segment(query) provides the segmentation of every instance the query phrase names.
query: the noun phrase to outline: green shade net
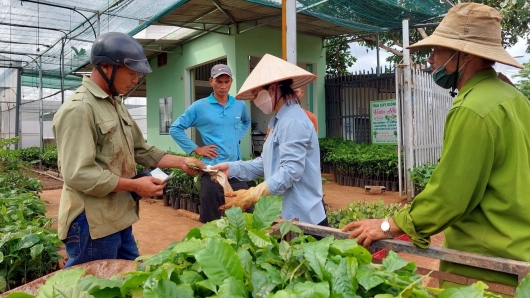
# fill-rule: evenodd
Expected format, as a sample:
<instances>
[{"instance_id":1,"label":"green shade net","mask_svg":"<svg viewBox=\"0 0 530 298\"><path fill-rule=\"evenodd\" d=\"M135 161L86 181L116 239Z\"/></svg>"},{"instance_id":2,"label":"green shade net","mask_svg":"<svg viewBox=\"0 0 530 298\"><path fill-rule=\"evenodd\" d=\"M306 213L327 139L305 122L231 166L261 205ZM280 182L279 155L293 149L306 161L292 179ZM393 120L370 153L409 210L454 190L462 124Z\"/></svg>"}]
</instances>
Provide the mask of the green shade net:
<instances>
[{"instance_id":1,"label":"green shade net","mask_svg":"<svg viewBox=\"0 0 530 298\"><path fill-rule=\"evenodd\" d=\"M43 75L42 80L42 84L43 88L61 89L61 81L60 77L53 76L47 75ZM21 76L21 82L22 86L33 87L39 87L39 79L38 75L34 74L26 74ZM68 76L64 78L63 89L74 89L81 85L82 78L75 76Z\"/></svg>"},{"instance_id":2,"label":"green shade net","mask_svg":"<svg viewBox=\"0 0 530 298\"><path fill-rule=\"evenodd\" d=\"M436 17L444 15L452 6L444 0L404 0L400 1L392 0L330 0L326 1L318 0L298 0L296 8L301 13L342 26L365 33L370 33L383 32L394 29L401 28L403 19L409 19L409 24L415 24L424 22ZM247 1L264 5L281 8L281 0L247 0Z\"/></svg>"},{"instance_id":3,"label":"green shade net","mask_svg":"<svg viewBox=\"0 0 530 298\"><path fill-rule=\"evenodd\" d=\"M96 34L114 31L122 32L132 35L147 27L162 16L169 13L189 1L187 0L158 0L154 1L140 0L68 0L42 1L41 6L37 3L15 0L1 1L0 20L0 66L9 67L9 61L15 61L22 64L23 73L29 77L36 77L42 67L43 77L61 77L61 68L67 75L90 63L90 50ZM32 82L26 86L35 86ZM54 82L53 86L61 86Z\"/></svg>"}]
</instances>

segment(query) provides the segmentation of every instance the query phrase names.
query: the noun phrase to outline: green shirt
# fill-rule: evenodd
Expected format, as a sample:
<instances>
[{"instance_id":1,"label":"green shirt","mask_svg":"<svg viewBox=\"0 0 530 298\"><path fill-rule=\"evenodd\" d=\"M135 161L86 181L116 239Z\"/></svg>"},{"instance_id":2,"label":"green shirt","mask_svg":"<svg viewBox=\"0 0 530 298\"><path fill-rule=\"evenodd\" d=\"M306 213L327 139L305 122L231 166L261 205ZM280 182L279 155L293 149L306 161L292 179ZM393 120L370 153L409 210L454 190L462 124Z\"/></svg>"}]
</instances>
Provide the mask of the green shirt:
<instances>
[{"instance_id":1,"label":"green shirt","mask_svg":"<svg viewBox=\"0 0 530 298\"><path fill-rule=\"evenodd\" d=\"M466 82L455 99L446 119L442 153L440 161L424 191L414 199L410 207L399 212L393 218L397 226L411 237L412 241L420 247L427 247L430 242L430 236L443 231L445 235L444 247L469 252L518 260L530 261L530 201L528 192L530 184L530 101L514 88L498 79L494 69L488 69L477 73ZM493 282L516 286L517 280L516 276L445 262L439 266L442 271Z\"/></svg>"},{"instance_id":2,"label":"green shirt","mask_svg":"<svg viewBox=\"0 0 530 298\"><path fill-rule=\"evenodd\" d=\"M92 239L104 237L127 228L138 220L138 205L132 198L130 192L111 192L118 185L119 177L132 178L136 173L136 163L149 167L156 165L166 152L146 144L141 131L123 104L121 96L114 97L115 107L111 99L95 82L84 76L82 84L70 98L59 109L53 119L53 132L57 143L59 168L64 178L64 184L61 197L58 219L58 234L60 239L66 239L70 224L78 215L85 211Z\"/></svg>"}]
</instances>

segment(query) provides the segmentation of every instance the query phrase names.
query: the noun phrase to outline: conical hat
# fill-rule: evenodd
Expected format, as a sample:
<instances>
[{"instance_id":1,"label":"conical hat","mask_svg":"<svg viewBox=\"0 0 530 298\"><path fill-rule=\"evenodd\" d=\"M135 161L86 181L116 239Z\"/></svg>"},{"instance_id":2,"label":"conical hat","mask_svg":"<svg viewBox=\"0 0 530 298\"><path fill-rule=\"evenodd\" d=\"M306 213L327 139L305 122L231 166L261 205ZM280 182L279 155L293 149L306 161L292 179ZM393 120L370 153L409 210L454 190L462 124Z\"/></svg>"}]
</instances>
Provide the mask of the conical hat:
<instances>
[{"instance_id":1,"label":"conical hat","mask_svg":"<svg viewBox=\"0 0 530 298\"><path fill-rule=\"evenodd\" d=\"M294 89L304 86L315 80L317 76L295 65L284 60L266 53L245 81L239 92L236 96L236 99L243 100L252 100L256 98L251 91L257 88L288 79L293 79L293 83L291 84L291 88Z\"/></svg>"}]
</instances>

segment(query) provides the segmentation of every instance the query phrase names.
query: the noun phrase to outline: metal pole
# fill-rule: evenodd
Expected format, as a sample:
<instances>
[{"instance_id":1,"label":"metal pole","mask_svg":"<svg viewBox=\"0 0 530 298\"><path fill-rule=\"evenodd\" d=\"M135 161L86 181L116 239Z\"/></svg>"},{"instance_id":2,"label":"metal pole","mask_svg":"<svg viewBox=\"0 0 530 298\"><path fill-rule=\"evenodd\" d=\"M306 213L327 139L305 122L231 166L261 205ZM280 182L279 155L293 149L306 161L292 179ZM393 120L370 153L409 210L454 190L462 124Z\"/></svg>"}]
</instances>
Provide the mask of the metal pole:
<instances>
[{"instance_id":1,"label":"metal pole","mask_svg":"<svg viewBox=\"0 0 530 298\"><path fill-rule=\"evenodd\" d=\"M100 29L101 31L100 26L101 26L100 21L101 14L98 10L97 15L96 29L96 33L98 37L100 34Z\"/></svg>"},{"instance_id":2,"label":"metal pole","mask_svg":"<svg viewBox=\"0 0 530 298\"><path fill-rule=\"evenodd\" d=\"M403 120L404 130L405 160L405 180L407 197L411 200L414 196L414 190L408 169L412 169L414 166L414 157L413 138L414 134L413 130L412 95L411 84L412 80L411 76L410 57L410 52L407 48L409 44L409 26L408 19L404 19L402 24L403 38L403 59L404 81L403 83L404 87L404 108L405 116Z\"/></svg>"},{"instance_id":3,"label":"metal pole","mask_svg":"<svg viewBox=\"0 0 530 298\"><path fill-rule=\"evenodd\" d=\"M43 57L39 56L39 96L40 100L39 111L40 134L40 152L42 155L44 146L43 137L43 93L42 66L42 58ZM40 160L39 164L39 168L42 169L42 160Z\"/></svg>"},{"instance_id":4,"label":"metal pole","mask_svg":"<svg viewBox=\"0 0 530 298\"><path fill-rule=\"evenodd\" d=\"M296 37L297 39L296 30L296 0L284 0L286 3L285 11L285 15L286 21L285 19L286 28L284 28L286 35L285 43L286 45L285 51L286 55L284 59L289 62L296 65L297 63L297 42ZM282 9L283 11L283 4Z\"/></svg>"},{"instance_id":5,"label":"metal pole","mask_svg":"<svg viewBox=\"0 0 530 298\"><path fill-rule=\"evenodd\" d=\"M289 0L282 0L282 25L281 29L282 39L282 59L287 60L287 16L286 18L287 12L287 1Z\"/></svg>"},{"instance_id":6,"label":"metal pole","mask_svg":"<svg viewBox=\"0 0 530 298\"><path fill-rule=\"evenodd\" d=\"M15 144L15 149L17 149L21 148L21 141L20 117L21 95L21 80L22 68L17 68L17 83L16 90L17 88L16 94L15 119L15 137L19 137L17 144Z\"/></svg>"},{"instance_id":7,"label":"metal pole","mask_svg":"<svg viewBox=\"0 0 530 298\"><path fill-rule=\"evenodd\" d=\"M64 55L64 48L66 41L66 39L63 39L62 44L62 48L60 62L62 59L62 63L60 63L60 75L61 101L62 105L64 102L64 76L65 78L64 71L64 66L65 62Z\"/></svg>"},{"instance_id":8,"label":"metal pole","mask_svg":"<svg viewBox=\"0 0 530 298\"><path fill-rule=\"evenodd\" d=\"M403 101L402 94L400 88L400 84L402 77L402 71L398 66L395 71L396 104L397 110L397 126L398 152L398 185L399 195L401 196L403 195L402 178L402 158L401 158L403 146L402 138L403 132L403 117L402 109L403 109L402 105Z\"/></svg>"},{"instance_id":9,"label":"metal pole","mask_svg":"<svg viewBox=\"0 0 530 298\"><path fill-rule=\"evenodd\" d=\"M379 38L379 34L377 34L376 37L376 48L377 60L377 64L376 73L377 77L380 77L380 55Z\"/></svg>"}]
</instances>

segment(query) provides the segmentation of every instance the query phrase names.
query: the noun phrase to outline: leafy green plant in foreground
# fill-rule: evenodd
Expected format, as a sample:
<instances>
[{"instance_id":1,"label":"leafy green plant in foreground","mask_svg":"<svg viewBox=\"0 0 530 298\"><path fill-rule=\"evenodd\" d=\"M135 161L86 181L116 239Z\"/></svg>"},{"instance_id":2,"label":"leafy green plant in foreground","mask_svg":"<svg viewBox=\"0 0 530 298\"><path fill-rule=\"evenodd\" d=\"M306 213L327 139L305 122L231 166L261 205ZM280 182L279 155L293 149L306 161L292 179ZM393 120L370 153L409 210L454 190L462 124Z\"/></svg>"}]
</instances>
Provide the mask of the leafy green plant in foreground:
<instances>
[{"instance_id":1,"label":"leafy green plant in foreground","mask_svg":"<svg viewBox=\"0 0 530 298\"><path fill-rule=\"evenodd\" d=\"M17 138L10 139L0 139L0 293L31 281L52 272L57 269L58 261L61 257L57 252L57 248L62 242L58 239L56 231L50 228L52 221L44 216L46 212L44 203L38 195L42 185L40 181L33 177L30 164L20 159L22 150L11 150L12 145L19 143ZM26 158L30 155L34 153L26 152Z\"/></svg>"},{"instance_id":2,"label":"leafy green plant in foreground","mask_svg":"<svg viewBox=\"0 0 530 298\"><path fill-rule=\"evenodd\" d=\"M83 269L60 271L46 282L39 290L38 297L278 297L374 297L379 298L402 297L438 297L442 298L477 297L495 297L484 291L488 287L480 282L467 287L445 290L421 286L422 276L415 273L416 267L414 263L405 261L393 252L379 264L371 264L371 254L353 239L336 240L331 236L318 241L309 235L301 235L301 231L291 221L281 222L271 235L268 231L281 210L281 197L270 196L259 199L253 214L243 213L238 207L226 211L226 217L191 230L182 242L173 244L155 256L144 258L137 271L121 273L107 280L88 275L83 277ZM289 242L283 238L290 231L300 234ZM27 294L13 293L7 298L26 297L35 297ZM528 282L524 280L522 286L528 289Z\"/></svg>"},{"instance_id":3,"label":"leafy green plant in foreground","mask_svg":"<svg viewBox=\"0 0 530 298\"><path fill-rule=\"evenodd\" d=\"M18 194L12 194L0 193L0 276L6 280L6 287L0 286L0 292L3 292L6 288L15 287L42 276L56 270L57 263L59 257L56 247L62 243L57 237L55 230L48 229L51 224L51 220L45 217L45 209L44 204L37 195L32 193Z\"/></svg>"},{"instance_id":4,"label":"leafy green plant in foreground","mask_svg":"<svg viewBox=\"0 0 530 298\"><path fill-rule=\"evenodd\" d=\"M31 192L25 193L0 191L0 293L38 278L56 270L58 261L61 257L57 252L57 247L63 243L57 237L56 229L50 229L51 220L45 217L46 210L43 202L37 194Z\"/></svg>"}]
</instances>

